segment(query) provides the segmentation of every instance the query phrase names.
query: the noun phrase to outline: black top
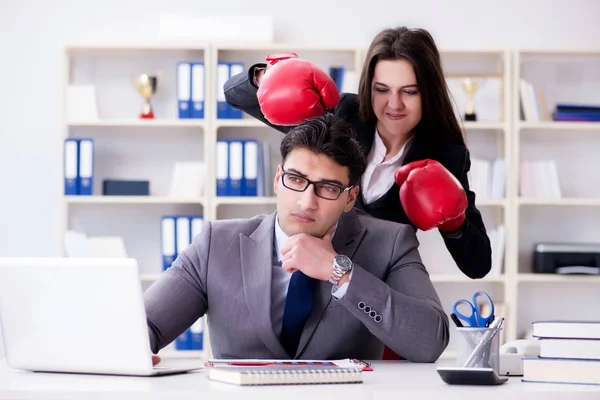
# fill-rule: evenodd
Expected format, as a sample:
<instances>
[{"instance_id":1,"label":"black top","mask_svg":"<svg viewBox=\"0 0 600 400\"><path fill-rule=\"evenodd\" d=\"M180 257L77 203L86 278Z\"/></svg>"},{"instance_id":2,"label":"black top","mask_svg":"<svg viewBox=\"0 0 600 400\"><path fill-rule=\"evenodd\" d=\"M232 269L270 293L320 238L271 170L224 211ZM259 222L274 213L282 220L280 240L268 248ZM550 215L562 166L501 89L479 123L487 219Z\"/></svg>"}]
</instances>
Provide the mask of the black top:
<instances>
[{"instance_id":1,"label":"black top","mask_svg":"<svg viewBox=\"0 0 600 400\"><path fill-rule=\"evenodd\" d=\"M475 206L475 193L469 190L467 174L470 168L470 157L468 149L462 143L440 143L436 145L422 141L416 134L403 161L403 165L417 160L430 159L438 161L460 181L466 193L468 201L465 222L461 227L458 234L449 235L440 231L446 246L457 265L464 274L473 279L483 277L491 270L491 245L480 212ZM273 125L266 120L260 109L257 97L257 88L253 79L255 67L265 67L265 64L255 64L248 71L231 77L224 85L224 92L227 103L234 108L239 109L286 134L292 127ZM358 196L355 207L362 209L374 217L411 225L416 228L406 215L399 198L399 186L394 182L391 188L380 198L369 204L365 204L362 194ZM344 93L341 97L339 104L332 112L350 123L357 133L357 139L361 144L366 157L371 148L376 130L375 122L367 123L360 118L356 94Z\"/></svg>"}]
</instances>

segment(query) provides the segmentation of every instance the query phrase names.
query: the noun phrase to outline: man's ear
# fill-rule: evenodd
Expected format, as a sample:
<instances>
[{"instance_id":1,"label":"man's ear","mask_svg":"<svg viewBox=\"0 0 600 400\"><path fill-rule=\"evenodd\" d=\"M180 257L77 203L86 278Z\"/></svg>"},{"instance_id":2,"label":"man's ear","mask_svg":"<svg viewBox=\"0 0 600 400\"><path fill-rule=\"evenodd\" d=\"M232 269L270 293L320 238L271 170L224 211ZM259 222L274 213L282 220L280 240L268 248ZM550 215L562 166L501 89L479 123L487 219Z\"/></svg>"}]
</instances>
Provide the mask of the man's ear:
<instances>
[{"instance_id":1,"label":"man's ear","mask_svg":"<svg viewBox=\"0 0 600 400\"><path fill-rule=\"evenodd\" d=\"M273 190L276 196L277 194L278 189L279 185L280 180L281 181L280 177L281 177L282 168L281 164L279 164L276 171L273 182Z\"/></svg>"},{"instance_id":2,"label":"man's ear","mask_svg":"<svg viewBox=\"0 0 600 400\"><path fill-rule=\"evenodd\" d=\"M349 212L354 206L358 196L360 189L358 185L356 185L349 190L347 201L344 208L344 212Z\"/></svg>"}]
</instances>

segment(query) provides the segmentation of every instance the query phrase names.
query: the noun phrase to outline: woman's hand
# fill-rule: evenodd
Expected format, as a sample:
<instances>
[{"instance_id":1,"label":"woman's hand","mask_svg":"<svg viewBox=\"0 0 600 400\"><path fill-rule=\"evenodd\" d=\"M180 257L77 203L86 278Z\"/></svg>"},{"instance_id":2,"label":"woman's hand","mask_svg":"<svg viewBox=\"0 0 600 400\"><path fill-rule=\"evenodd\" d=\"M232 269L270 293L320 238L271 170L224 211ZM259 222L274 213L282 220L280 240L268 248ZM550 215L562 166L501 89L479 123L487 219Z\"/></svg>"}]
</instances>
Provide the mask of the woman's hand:
<instances>
[{"instance_id":1,"label":"woman's hand","mask_svg":"<svg viewBox=\"0 0 600 400\"><path fill-rule=\"evenodd\" d=\"M427 159L413 162L398 168L394 174L394 179L400 187L400 200L407 216L418 229L425 231L437 227L443 232L449 233L458 230L465 221L465 211L468 205L468 201L464 189L458 179L453 175L441 164L434 160Z\"/></svg>"}]
</instances>

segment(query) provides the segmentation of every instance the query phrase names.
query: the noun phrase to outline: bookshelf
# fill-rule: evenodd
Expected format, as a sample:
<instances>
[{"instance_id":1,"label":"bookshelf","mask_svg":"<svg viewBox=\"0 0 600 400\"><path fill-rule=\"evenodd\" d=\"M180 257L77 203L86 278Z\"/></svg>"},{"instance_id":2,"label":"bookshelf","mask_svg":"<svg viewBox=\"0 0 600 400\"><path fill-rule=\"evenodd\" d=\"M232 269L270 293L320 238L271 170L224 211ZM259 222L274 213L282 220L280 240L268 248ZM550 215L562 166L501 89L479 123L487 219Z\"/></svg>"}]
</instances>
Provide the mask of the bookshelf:
<instances>
[{"instance_id":1,"label":"bookshelf","mask_svg":"<svg viewBox=\"0 0 600 400\"><path fill-rule=\"evenodd\" d=\"M63 56L63 97L62 138L87 137L94 139L94 175L93 196L63 196L59 254L66 255L64 238L67 230L83 231L89 236L120 236L124 240L128 256L135 258L140 266L140 283L144 289L157 279L162 268L160 260L160 218L164 215L190 215L205 214L211 200L205 196L197 198L171 197L168 192L175 161L206 161L211 151L209 119L178 119L174 87L167 82L175 82L176 63L180 61L205 61L207 77L211 75L208 46L203 44L193 46L165 45L90 45L66 46ZM79 118L69 115L67 93L68 84L94 84L99 118ZM160 83L156 94L151 100L157 119L139 119L143 102L134 85L134 75L142 73L159 74L164 81ZM102 179L114 179L142 179L150 181L150 196L102 196ZM175 351L172 344L160 353L165 356L192 357L206 357L211 348L203 346L207 351ZM207 96L211 96L211 89L207 87ZM65 151L61 140L61 154Z\"/></svg>"},{"instance_id":2,"label":"bookshelf","mask_svg":"<svg viewBox=\"0 0 600 400\"><path fill-rule=\"evenodd\" d=\"M599 319L600 315L595 307L580 306L600 302L600 296L597 290L598 276L580 275L571 276L533 273L534 244L551 242L572 243L593 243L599 241L600 195L598 176L586 172L598 170L597 152L600 145L600 122L555 121L552 114L557 103L598 104L600 81L600 50L579 51L559 50L516 50L513 55L514 69L512 112L514 127L513 138L513 174L510 179L513 195L514 211L513 218L514 234L509 240L514 251L510 255L510 265L516 266L513 299L517 306L516 324L511 325L510 337L524 337L535 319ZM523 194L521 184L527 173L523 161L554 159L561 192L559 196L550 197L541 192L534 196ZM534 96L523 97L522 80L530 83L534 91ZM532 106L537 109L537 113L531 113Z\"/></svg>"},{"instance_id":3,"label":"bookshelf","mask_svg":"<svg viewBox=\"0 0 600 400\"><path fill-rule=\"evenodd\" d=\"M89 45L67 46L64 51L63 96L69 83L88 83L96 85L100 118L96 120L69 120L65 110L62 126L62 138L84 136L94 138L96 147L94 196L63 196L60 229L61 239L68 229L80 229L91 235L123 236L129 254L140 263L140 283L145 288L157 279L162 269L160 261L160 216L177 214L202 214L206 220L245 217L275 210L277 200L271 195L260 197L217 197L215 185L216 141L221 138L255 138L269 143L273 172L277 164L281 133L246 115L239 119L220 119L216 118L217 80L216 66L219 61L242 61L245 68L264 59L265 54L280 51L294 51L326 70L333 65L344 65L347 70L360 72L366 49L359 47L343 47L270 44L212 43L189 45ZM472 157L484 160L505 159L504 196L494 198L477 193L476 203L489 230L503 225L505 232L502 267L482 280L471 280L460 272L447 251L437 231L418 233L423 260L448 314L455 299L470 298L474 290L485 290L505 308L505 341L522 337L530 320L548 316L548 311L538 304L547 296L586 301L600 301L593 289L598 277L574 276L549 276L531 273L532 242L550 237L565 239L549 222L558 214L561 229L575 230L577 237L600 237L596 221L600 221L600 188L600 181L594 176L592 187L582 191L576 188L585 186L583 178L569 179L561 198L521 197L519 193L519 161L537 147L550 146L552 156L560 149L572 157L575 150L565 150L564 135L568 134L592 148L600 142L600 124L520 120L519 78L523 75L554 83L557 72L533 75L536 63L544 65L580 58L599 67L600 52L551 52L492 50L441 50L443 66L449 80L468 76L499 81L498 92L489 92L477 105L486 118L461 122ZM186 60L205 62L205 119L178 119L175 89L175 63ZM203 161L207 167L202 198L174 198L167 195L173 164L177 161ZM138 115L143 101L132 85L132 73L163 72L163 82L152 102L157 116L155 120L139 120ZM101 180L108 177L149 179L151 183L151 196L101 196ZM204 351L176 351L171 348L161 351L162 356L209 358L211 337L205 325ZM557 303L558 315L570 318L576 303L566 301L564 307ZM555 104L564 86L548 90L547 105ZM559 168L561 183L571 176L576 167ZM454 334L451 328L451 342L443 358L454 357ZM462 94L453 85L455 105L460 113ZM581 233L571 218L588 227ZM64 241L59 252L64 255ZM582 146L574 142L577 152Z\"/></svg>"}]
</instances>

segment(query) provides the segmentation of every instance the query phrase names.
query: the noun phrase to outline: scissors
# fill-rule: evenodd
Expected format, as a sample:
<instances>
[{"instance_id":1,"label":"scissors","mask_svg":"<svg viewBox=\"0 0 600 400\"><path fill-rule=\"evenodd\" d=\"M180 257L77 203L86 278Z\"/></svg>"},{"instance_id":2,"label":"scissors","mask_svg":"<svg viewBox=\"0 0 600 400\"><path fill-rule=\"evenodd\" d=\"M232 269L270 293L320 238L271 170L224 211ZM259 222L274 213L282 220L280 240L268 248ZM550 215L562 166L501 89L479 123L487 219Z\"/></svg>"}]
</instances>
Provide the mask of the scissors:
<instances>
[{"instance_id":1,"label":"scissors","mask_svg":"<svg viewBox=\"0 0 600 400\"><path fill-rule=\"evenodd\" d=\"M472 303L465 299L461 299L455 302L453 306L453 311L456 316L467 323L472 327L487 327L493 320L495 311L493 302L490 296L485 291L477 291L473 294ZM485 303L488 303L490 312L489 315L481 315L481 307L482 303L485 307ZM457 309L461 304L466 304L470 310L470 313L462 313ZM479 298L483 298L483 302L479 302Z\"/></svg>"}]
</instances>

